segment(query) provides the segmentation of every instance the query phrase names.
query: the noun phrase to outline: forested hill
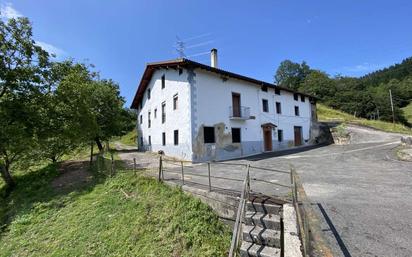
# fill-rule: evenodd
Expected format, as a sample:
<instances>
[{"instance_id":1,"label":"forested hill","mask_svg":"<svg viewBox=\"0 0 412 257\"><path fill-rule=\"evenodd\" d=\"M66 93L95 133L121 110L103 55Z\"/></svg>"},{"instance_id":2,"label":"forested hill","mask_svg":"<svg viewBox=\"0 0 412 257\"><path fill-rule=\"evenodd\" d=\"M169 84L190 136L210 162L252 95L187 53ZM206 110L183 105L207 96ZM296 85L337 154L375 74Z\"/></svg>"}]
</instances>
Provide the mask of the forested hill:
<instances>
[{"instance_id":1,"label":"forested hill","mask_svg":"<svg viewBox=\"0 0 412 257\"><path fill-rule=\"evenodd\" d=\"M409 112L412 99L412 57L404 60L400 63L378 71L371 73L359 78L343 76L331 76L320 70L311 68L304 61L300 64L287 60L283 61L278 68L275 75L275 82L279 85L311 94L319 98L320 102L332 108L340 110L358 117L369 119L376 119L386 121L392 121L392 113L389 90L392 93L394 105L394 113L395 121L403 124L410 125L411 121L408 123L407 116L412 114L408 113L405 115L404 111Z\"/></svg>"},{"instance_id":2,"label":"forested hill","mask_svg":"<svg viewBox=\"0 0 412 257\"><path fill-rule=\"evenodd\" d=\"M400 81L406 78L407 77L411 77L412 75L412 57L409 57L401 62L400 64L396 64L384 69L373 72L366 75L360 78L361 81L366 85L371 85L369 86L378 85L382 83L388 83L390 80L395 79Z\"/></svg>"}]
</instances>

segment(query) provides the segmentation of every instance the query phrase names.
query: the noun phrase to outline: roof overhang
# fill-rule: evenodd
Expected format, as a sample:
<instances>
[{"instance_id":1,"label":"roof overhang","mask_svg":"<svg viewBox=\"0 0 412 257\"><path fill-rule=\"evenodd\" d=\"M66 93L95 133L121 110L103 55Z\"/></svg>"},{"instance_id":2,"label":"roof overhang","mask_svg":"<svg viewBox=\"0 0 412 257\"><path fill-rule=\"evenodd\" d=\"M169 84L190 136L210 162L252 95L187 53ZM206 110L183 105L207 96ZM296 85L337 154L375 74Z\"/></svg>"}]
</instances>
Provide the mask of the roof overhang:
<instances>
[{"instance_id":1,"label":"roof overhang","mask_svg":"<svg viewBox=\"0 0 412 257\"><path fill-rule=\"evenodd\" d=\"M155 70L161 68L174 68L174 69L186 67L195 68L200 68L212 72L216 73L224 77L229 77L234 78L252 83L261 86L265 86L271 88L275 88L275 87L287 92L296 93L309 97L315 100L317 99L316 97L308 94L296 91L270 83L255 79L245 76L227 71L196 62L183 58L166 61L156 62L147 64L144 72L141 79L136 93L132 102L131 109L137 109L140 101L142 100L145 91L150 81Z\"/></svg>"}]
</instances>

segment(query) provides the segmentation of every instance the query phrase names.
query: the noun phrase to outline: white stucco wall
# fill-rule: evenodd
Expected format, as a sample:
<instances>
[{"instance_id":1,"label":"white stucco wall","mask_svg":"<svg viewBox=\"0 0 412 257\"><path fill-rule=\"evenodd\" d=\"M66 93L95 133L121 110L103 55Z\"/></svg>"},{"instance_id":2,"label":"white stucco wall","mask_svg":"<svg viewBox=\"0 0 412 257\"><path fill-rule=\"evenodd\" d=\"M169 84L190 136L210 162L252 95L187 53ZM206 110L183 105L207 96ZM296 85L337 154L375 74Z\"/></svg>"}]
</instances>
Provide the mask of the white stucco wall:
<instances>
[{"instance_id":1,"label":"white stucco wall","mask_svg":"<svg viewBox=\"0 0 412 257\"><path fill-rule=\"evenodd\" d=\"M179 76L179 71L174 69L162 69L155 71L147 88L144 95L141 109L138 109L138 120L137 124L138 136L138 146L140 150L146 150L156 152L160 150L164 151L166 155L175 157L187 160L191 160L192 154L191 129L190 112L190 88L187 79L188 73L184 70ZM166 121L162 125L162 103L166 101ZM179 130L179 144L174 146L174 130ZM173 97L178 93L178 107L175 111L173 108ZM166 145L162 146L162 132L166 132ZM161 89L161 78L164 73L165 77L165 88ZM151 111L151 128L148 127L148 112ZM151 98L147 99L147 89L151 89ZM143 123L140 125L140 115L143 115ZM157 109L157 114L156 119L154 116L155 109ZM149 135L151 138L151 145L149 145ZM141 138L143 138L143 145L141 145Z\"/></svg>"},{"instance_id":2,"label":"white stucco wall","mask_svg":"<svg viewBox=\"0 0 412 257\"><path fill-rule=\"evenodd\" d=\"M274 89L268 88L268 92L262 91L260 86L255 84L231 78L224 81L220 75L199 69L196 69L195 85L191 88L196 92L194 101L195 105L194 114L197 120L193 123L194 149L194 159L204 160L209 159L214 159L218 160L253 154L263 152L264 148L263 141L263 133L261 125L265 123L273 123L283 130L284 138L283 142L277 142L277 130L273 130L272 139L273 150L284 148L289 146L293 146L294 138L294 126L301 126L303 137L302 143L309 139L309 135L311 116L310 103L308 97L302 103L300 96L298 101L295 101L292 93L282 90L280 95L276 95ZM250 114L256 118L243 121L230 119L229 110L232 105L232 92L241 94L241 106L250 107ZM207 144L201 149L196 145L196 141L202 141L202 126L214 126L219 124L215 134L219 132L219 128L224 129L223 137L223 144ZM231 144L231 127L241 128L241 144ZM262 107L262 99L268 99L269 112L263 112ZM282 106L282 114L277 114L275 108L275 102L280 102ZM300 116L295 116L294 106L299 106Z\"/></svg>"}]
</instances>

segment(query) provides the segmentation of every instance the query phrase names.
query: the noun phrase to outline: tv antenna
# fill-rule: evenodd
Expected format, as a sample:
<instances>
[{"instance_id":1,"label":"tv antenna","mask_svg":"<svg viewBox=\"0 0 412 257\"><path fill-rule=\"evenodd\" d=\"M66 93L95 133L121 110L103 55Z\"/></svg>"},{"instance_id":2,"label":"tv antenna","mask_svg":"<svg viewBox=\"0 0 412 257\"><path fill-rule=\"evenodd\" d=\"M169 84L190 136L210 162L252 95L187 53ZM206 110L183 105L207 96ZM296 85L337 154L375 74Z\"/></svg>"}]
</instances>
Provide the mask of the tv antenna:
<instances>
[{"instance_id":1,"label":"tv antenna","mask_svg":"<svg viewBox=\"0 0 412 257\"><path fill-rule=\"evenodd\" d=\"M181 40L177 35L176 37L176 42L175 49L178 54L180 58L182 58L186 57L185 52L185 47L186 49L185 42Z\"/></svg>"}]
</instances>

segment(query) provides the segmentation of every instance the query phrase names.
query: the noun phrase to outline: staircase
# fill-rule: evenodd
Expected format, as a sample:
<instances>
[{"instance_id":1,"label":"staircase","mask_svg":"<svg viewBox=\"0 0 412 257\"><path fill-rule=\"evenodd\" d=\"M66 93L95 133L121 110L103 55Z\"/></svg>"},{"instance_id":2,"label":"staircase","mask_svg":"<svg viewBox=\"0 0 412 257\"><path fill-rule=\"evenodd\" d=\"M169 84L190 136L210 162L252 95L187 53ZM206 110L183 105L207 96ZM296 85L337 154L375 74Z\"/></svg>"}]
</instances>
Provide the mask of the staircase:
<instances>
[{"instance_id":1,"label":"staircase","mask_svg":"<svg viewBox=\"0 0 412 257\"><path fill-rule=\"evenodd\" d=\"M246 203L246 212L244 218L242 229L242 244L240 250L240 257L281 257L281 222L280 213L282 205L276 203L269 198L256 198L249 199Z\"/></svg>"}]
</instances>

